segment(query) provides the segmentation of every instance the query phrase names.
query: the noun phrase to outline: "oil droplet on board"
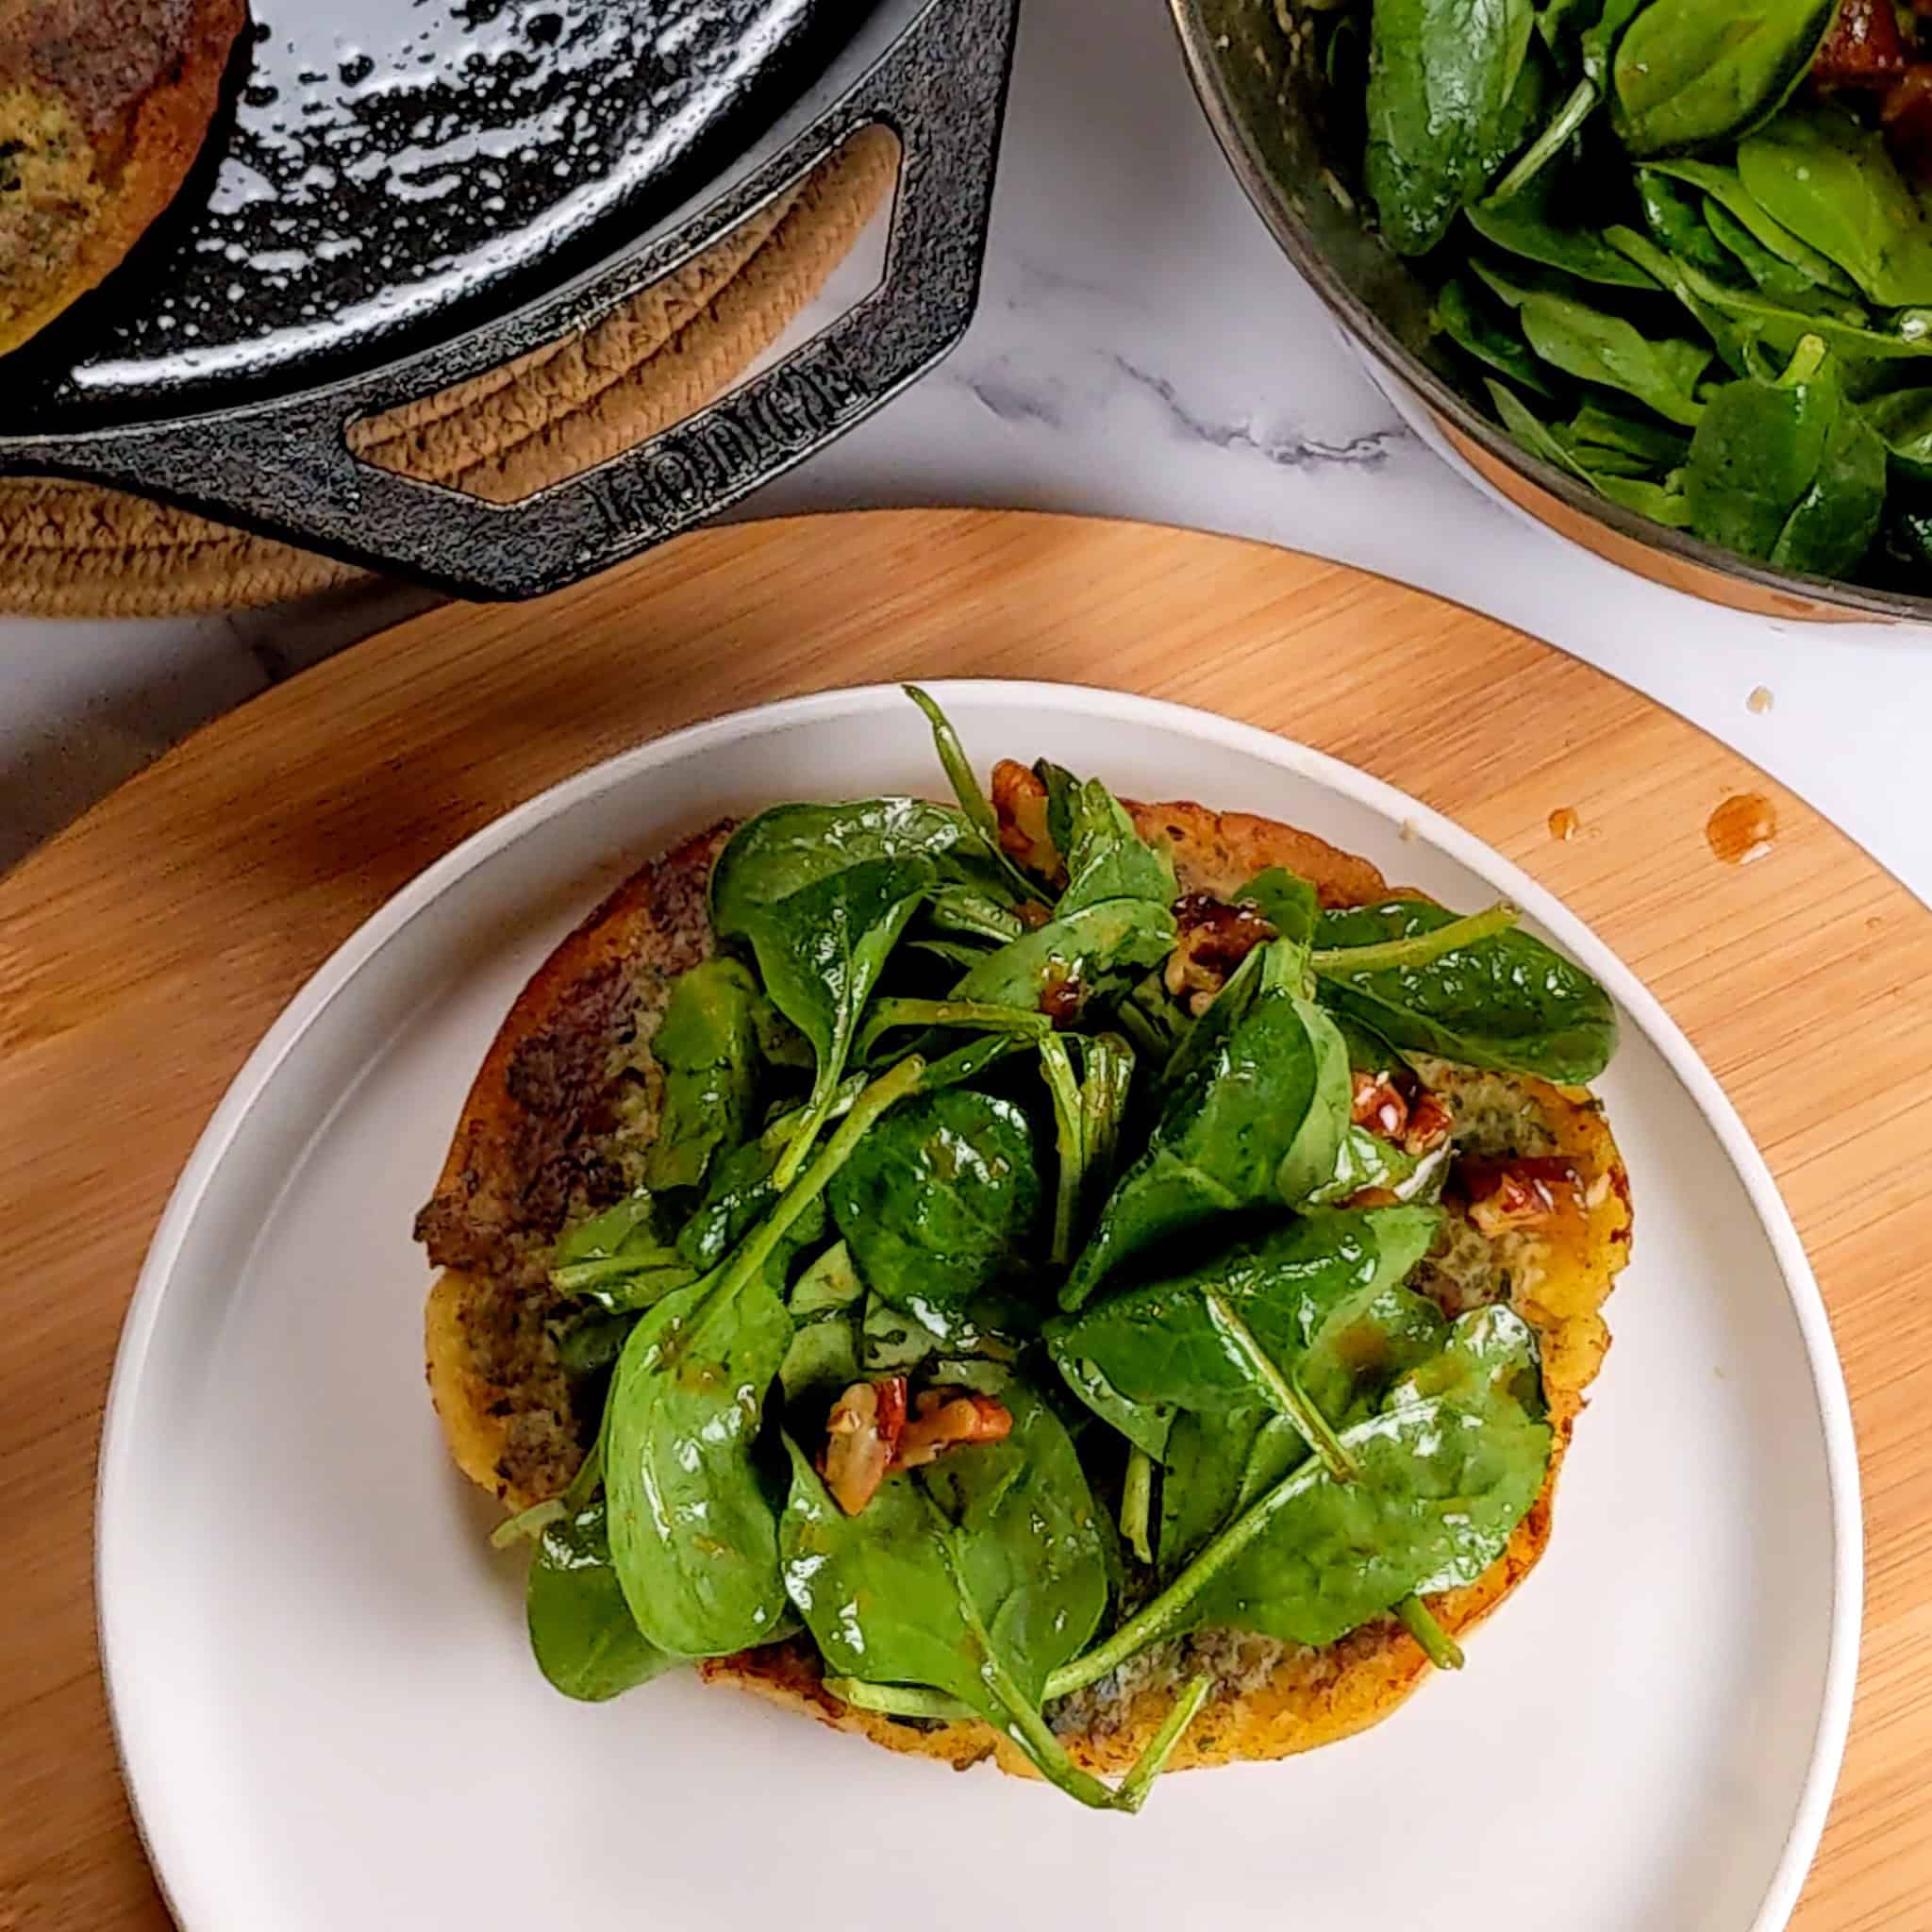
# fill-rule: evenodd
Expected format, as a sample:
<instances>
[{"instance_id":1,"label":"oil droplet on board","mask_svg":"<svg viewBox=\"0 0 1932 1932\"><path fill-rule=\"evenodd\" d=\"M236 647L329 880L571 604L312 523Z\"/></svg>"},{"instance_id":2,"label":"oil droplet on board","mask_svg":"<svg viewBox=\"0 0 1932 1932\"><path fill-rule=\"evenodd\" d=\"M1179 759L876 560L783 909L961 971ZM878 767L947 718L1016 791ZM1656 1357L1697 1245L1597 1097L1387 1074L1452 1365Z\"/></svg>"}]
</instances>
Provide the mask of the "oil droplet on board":
<instances>
[{"instance_id":1,"label":"oil droplet on board","mask_svg":"<svg viewBox=\"0 0 1932 1932\"><path fill-rule=\"evenodd\" d=\"M1546 822L1550 838L1560 842L1566 842L1575 838L1581 827L1582 822L1578 813L1574 807L1564 806L1551 811Z\"/></svg>"},{"instance_id":2,"label":"oil droplet on board","mask_svg":"<svg viewBox=\"0 0 1932 1932\"><path fill-rule=\"evenodd\" d=\"M1772 710L1775 696L1770 688L1760 685L1754 688L1747 697L1747 709L1755 715L1762 715Z\"/></svg>"},{"instance_id":3,"label":"oil droplet on board","mask_svg":"<svg viewBox=\"0 0 1932 1932\"><path fill-rule=\"evenodd\" d=\"M1725 799L1711 812L1706 826L1706 839L1714 856L1725 863L1736 865L1747 864L1769 854L1776 832L1775 811L1769 798L1755 792L1744 792Z\"/></svg>"}]
</instances>

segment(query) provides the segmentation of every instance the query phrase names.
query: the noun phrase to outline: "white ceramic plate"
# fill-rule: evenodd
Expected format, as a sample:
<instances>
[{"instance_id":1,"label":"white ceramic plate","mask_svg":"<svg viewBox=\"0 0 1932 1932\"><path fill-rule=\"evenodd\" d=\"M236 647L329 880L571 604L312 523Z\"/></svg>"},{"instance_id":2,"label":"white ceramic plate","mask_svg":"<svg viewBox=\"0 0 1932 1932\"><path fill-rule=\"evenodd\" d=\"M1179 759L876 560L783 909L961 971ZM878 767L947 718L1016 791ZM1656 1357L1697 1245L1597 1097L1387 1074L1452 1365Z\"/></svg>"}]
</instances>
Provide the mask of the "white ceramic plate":
<instances>
[{"instance_id":1,"label":"white ceramic plate","mask_svg":"<svg viewBox=\"0 0 1932 1932\"><path fill-rule=\"evenodd\" d=\"M924 724L896 690L842 691L681 731L565 784L477 835L421 877L340 950L270 1031L213 1118L161 1223L125 1328L102 1457L98 1575L104 1652L127 1777L168 1897L191 1932L295 1932L340 1927L825 1928L1297 1927L1299 1932L1562 1924L1566 1932L1757 1931L1784 1924L1817 1840L1847 1727L1859 1614L1861 1544L1851 1422L1820 1295L1767 1171L1714 1081L1650 995L1585 927L1498 856L1401 793L1310 750L1205 714L1125 696L1044 685L960 683L941 691L976 759L1045 754L1141 797L1197 796L1306 824L1454 903L1507 895L1613 991L1629 1023L1604 1092L1634 1181L1638 1242L1608 1310L1617 1340L1564 1474L1557 1536L1535 1577L1470 1644L1470 1664L1364 1737L1293 1761L1171 1778L1138 1822L1083 1812L1043 1786L915 1763L683 1676L592 1709L550 1692L525 1654L518 1559L487 1549L488 1507L448 1467L423 1387L419 1309L428 1276L409 1236L475 1069L513 996L554 941L626 868L714 816L778 799L939 788Z\"/></svg>"}]
</instances>

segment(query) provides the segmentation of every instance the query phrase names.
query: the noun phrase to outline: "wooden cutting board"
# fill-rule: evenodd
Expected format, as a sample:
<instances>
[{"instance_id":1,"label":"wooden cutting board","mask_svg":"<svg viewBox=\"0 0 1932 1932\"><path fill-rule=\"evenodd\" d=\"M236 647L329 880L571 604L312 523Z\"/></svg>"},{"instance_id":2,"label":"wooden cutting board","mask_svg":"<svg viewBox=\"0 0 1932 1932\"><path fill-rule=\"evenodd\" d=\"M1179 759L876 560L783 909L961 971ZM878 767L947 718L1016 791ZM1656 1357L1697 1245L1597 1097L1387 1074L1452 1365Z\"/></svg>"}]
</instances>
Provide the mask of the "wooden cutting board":
<instances>
[{"instance_id":1,"label":"wooden cutting board","mask_svg":"<svg viewBox=\"0 0 1932 1932\"><path fill-rule=\"evenodd\" d=\"M1918 1141L1932 1135L1932 915L1843 836L1736 755L1606 675L1483 617L1349 569L1253 544L1129 525L972 511L845 516L708 531L535 608L450 608L372 641L208 728L0 882L0 1217L10 1262L0 1286L0 1478L11 1536L0 1616L0 1932L111 1932L167 1924L122 1797L97 1672L90 1598L92 1481L101 1410L121 1317L163 1200L218 1097L275 1013L341 941L428 862L504 810L595 760L707 714L839 683L985 675L1078 680L1180 699L1302 739L1415 792L1521 863L1579 912L1656 990L1724 1082L1781 1181L1828 1299L1857 1415L1871 1550L1859 1711L1832 1823L1796 1922L1807 1932L1926 1924L1932 1881L1922 1799L1932 1765L1932 1195ZM1706 838L1714 809L1753 793L1769 802L1776 832L1756 863L1723 863ZM1574 837L1554 837L1551 814L1575 814Z\"/></svg>"}]
</instances>

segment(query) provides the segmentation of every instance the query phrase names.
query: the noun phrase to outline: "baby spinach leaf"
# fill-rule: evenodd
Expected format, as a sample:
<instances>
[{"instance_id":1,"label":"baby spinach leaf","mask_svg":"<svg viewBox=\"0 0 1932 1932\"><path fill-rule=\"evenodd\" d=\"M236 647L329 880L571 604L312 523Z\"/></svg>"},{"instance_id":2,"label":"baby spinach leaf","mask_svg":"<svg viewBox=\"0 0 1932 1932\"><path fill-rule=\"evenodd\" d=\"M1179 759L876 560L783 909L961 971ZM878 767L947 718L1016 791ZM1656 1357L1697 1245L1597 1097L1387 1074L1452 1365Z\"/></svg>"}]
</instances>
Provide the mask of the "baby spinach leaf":
<instances>
[{"instance_id":1,"label":"baby spinach leaf","mask_svg":"<svg viewBox=\"0 0 1932 1932\"><path fill-rule=\"evenodd\" d=\"M846 804L789 804L769 808L738 828L715 862L710 887L713 926L721 939L750 941L754 925L796 893L859 864L938 858L964 845L976 849L976 837L959 811L910 798L883 798Z\"/></svg>"},{"instance_id":2,"label":"baby spinach leaf","mask_svg":"<svg viewBox=\"0 0 1932 1932\"><path fill-rule=\"evenodd\" d=\"M1591 975L1527 933L1511 928L1416 967L1324 974L1318 995L1402 1048L1428 1053L1463 1065L1535 1074L1561 1083L1585 1083L1601 1073L1615 1046L1617 1017L1608 997ZM1438 931L1457 917L1447 909L1420 900L1394 899L1374 907L1324 911L1317 939L1324 948L1356 947Z\"/></svg>"},{"instance_id":3,"label":"baby spinach leaf","mask_svg":"<svg viewBox=\"0 0 1932 1932\"><path fill-rule=\"evenodd\" d=\"M1341 1137L1349 1121L1352 1092L1345 1046L1324 1013L1284 988L1265 987L1242 1010L1224 992L1200 1019L1170 1069L1165 1096L1146 1147L1111 1191L1060 1295L1063 1307L1075 1309L1121 1265L1218 1217L1297 1200L1331 1174ZM1274 941L1249 956L1255 961L1283 942Z\"/></svg>"},{"instance_id":4,"label":"baby spinach leaf","mask_svg":"<svg viewBox=\"0 0 1932 1932\"><path fill-rule=\"evenodd\" d=\"M1043 1196L1039 1158L1028 1116L1013 1103L969 1089L955 1087L917 1096L888 1114L860 1145L829 1189L830 1210L862 1277L886 1302L913 1315L942 1338L950 1332L951 1320L982 1291L1024 1264L1039 1227Z\"/></svg>"},{"instance_id":5,"label":"baby spinach leaf","mask_svg":"<svg viewBox=\"0 0 1932 1932\"><path fill-rule=\"evenodd\" d=\"M1602 494L1634 512L1672 528L1690 529L1692 520L1683 487L1684 470L1674 470L1660 483L1636 478L1625 478L1596 475L1593 483Z\"/></svg>"},{"instance_id":6,"label":"baby spinach leaf","mask_svg":"<svg viewBox=\"0 0 1932 1932\"><path fill-rule=\"evenodd\" d=\"M1069 880L1054 910L1062 921L1087 908L1116 899L1145 900L1165 909L1175 898L1175 880L1171 859L1142 840L1124 808L1098 779L1082 782L1070 803L1069 845L1065 850Z\"/></svg>"},{"instance_id":7,"label":"baby spinach leaf","mask_svg":"<svg viewBox=\"0 0 1932 1932\"><path fill-rule=\"evenodd\" d=\"M1579 453L1587 447L1624 452L1654 466L1674 467L1682 462L1689 449L1689 439L1678 431L1585 403L1567 426L1572 448Z\"/></svg>"},{"instance_id":8,"label":"baby spinach leaf","mask_svg":"<svg viewBox=\"0 0 1932 1932\"><path fill-rule=\"evenodd\" d=\"M1528 188L1555 158L1572 144L1608 90L1611 59L1627 25L1650 0L1605 0L1600 8L1590 4L1567 5L1563 8L1577 34L1577 61L1583 71L1574 87L1498 184L1491 199L1501 204Z\"/></svg>"},{"instance_id":9,"label":"baby spinach leaf","mask_svg":"<svg viewBox=\"0 0 1932 1932\"><path fill-rule=\"evenodd\" d=\"M1663 171L1652 165L1635 170L1640 209L1651 239L1660 247L1720 277L1734 277L1737 267L1706 223L1703 203Z\"/></svg>"},{"instance_id":10,"label":"baby spinach leaf","mask_svg":"<svg viewBox=\"0 0 1932 1932\"><path fill-rule=\"evenodd\" d=\"M795 1322L803 1322L829 1311L851 1309L863 1299L865 1289L858 1274L845 1241L835 1242L811 1262L793 1286L787 1305Z\"/></svg>"},{"instance_id":11,"label":"baby spinach leaf","mask_svg":"<svg viewBox=\"0 0 1932 1932\"><path fill-rule=\"evenodd\" d=\"M1804 310L1832 314L1857 325L1867 319L1860 305L1822 289L1805 271L1792 265L1767 249L1715 199L1706 199L1703 215L1713 238L1767 296Z\"/></svg>"},{"instance_id":12,"label":"baby spinach leaf","mask_svg":"<svg viewBox=\"0 0 1932 1932\"><path fill-rule=\"evenodd\" d=\"M658 1647L683 1657L716 1656L773 1640L782 1623L786 1602L777 1561L776 1524L752 1455L765 1392L776 1376L791 1338L791 1323L771 1286L757 1276L729 1297L714 1292L712 1279L673 1293L641 1317L619 1362L609 1398L606 1463L609 1542L616 1574L638 1626Z\"/></svg>"},{"instance_id":13,"label":"baby spinach leaf","mask_svg":"<svg viewBox=\"0 0 1932 1932\"><path fill-rule=\"evenodd\" d=\"M605 1702L687 1661L657 1648L637 1627L612 1567L607 1531L605 1503L601 1498L544 1527L532 1557L526 1590L527 1626L533 1652L545 1679L567 1696L588 1702Z\"/></svg>"},{"instance_id":14,"label":"baby spinach leaf","mask_svg":"<svg viewBox=\"0 0 1932 1932\"><path fill-rule=\"evenodd\" d=\"M1670 421L1693 425L1703 411L1693 393L1698 380L1710 360L1709 350L1681 338L1648 339L1626 320L1557 291L1521 282L1478 260L1472 266L1503 300L1516 307L1527 343L1546 363L1578 379L1599 383L1632 394Z\"/></svg>"},{"instance_id":15,"label":"baby spinach leaf","mask_svg":"<svg viewBox=\"0 0 1932 1932\"><path fill-rule=\"evenodd\" d=\"M1370 63L1366 93L1368 130L1365 181L1389 243L1402 256L1424 255L1444 237L1457 213L1482 192L1528 53L1535 14L1531 0L1377 0L1372 13Z\"/></svg>"},{"instance_id":16,"label":"baby spinach leaf","mask_svg":"<svg viewBox=\"0 0 1932 1932\"><path fill-rule=\"evenodd\" d=\"M618 1357L632 1324L631 1312L593 1307L584 1307L555 1329L555 1345L558 1360L567 1375L580 1380L610 1367ZM672 1281L656 1294L636 1306L642 1307L691 1278L687 1272Z\"/></svg>"},{"instance_id":17,"label":"baby spinach leaf","mask_svg":"<svg viewBox=\"0 0 1932 1932\"><path fill-rule=\"evenodd\" d=\"M1932 304L1932 224L1893 163L1881 134L1867 129L1840 110L1823 106L1789 111L1738 145L1737 165L1742 187L1774 220L1842 268L1873 302L1885 308Z\"/></svg>"},{"instance_id":18,"label":"baby spinach leaf","mask_svg":"<svg viewBox=\"0 0 1932 1932\"><path fill-rule=\"evenodd\" d=\"M677 1249L661 1244L655 1232L656 1205L648 1190L640 1190L625 1201L567 1229L554 1251L549 1281L559 1293L582 1296L605 1309L618 1311L647 1307L669 1289L683 1285L693 1277Z\"/></svg>"},{"instance_id":19,"label":"baby spinach leaf","mask_svg":"<svg viewBox=\"0 0 1932 1932\"><path fill-rule=\"evenodd\" d=\"M1046 824L1048 838L1063 865L1072 847L1074 802L1080 784L1067 769L1044 758L1036 759L1032 769L1046 792Z\"/></svg>"},{"instance_id":20,"label":"baby spinach leaf","mask_svg":"<svg viewBox=\"0 0 1932 1932\"><path fill-rule=\"evenodd\" d=\"M1519 386L1547 397L1554 394L1537 360L1514 330L1487 313L1471 283L1459 275L1451 277L1438 291L1431 313L1431 326L1477 361L1507 375Z\"/></svg>"},{"instance_id":21,"label":"baby spinach leaf","mask_svg":"<svg viewBox=\"0 0 1932 1932\"><path fill-rule=\"evenodd\" d=\"M1473 1580L1499 1555L1541 1488L1550 1451L1551 1430L1513 1392L1535 1374L1534 1337L1509 1310L1491 1307L1454 1324L1452 1342L1470 1325L1480 1324L1479 1372L1452 1374L1453 1393L1425 1395L1397 1387L1397 1401L1342 1433L1340 1441L1358 1474L1339 1484L1313 1457L1299 1464L1213 1537L1164 1589L1097 1645L1049 1678L1048 1696L1057 1698L1095 1681L1147 1646L1205 1624L1224 1624L1312 1646L1327 1644L1412 1594Z\"/></svg>"},{"instance_id":22,"label":"baby spinach leaf","mask_svg":"<svg viewBox=\"0 0 1932 1932\"><path fill-rule=\"evenodd\" d=\"M924 910L933 926L1002 945L1020 937L1025 928L1020 917L999 899L976 888L955 882L941 882L934 888Z\"/></svg>"},{"instance_id":23,"label":"baby spinach leaf","mask_svg":"<svg viewBox=\"0 0 1932 1932\"><path fill-rule=\"evenodd\" d=\"M1890 464L1905 475L1932 483L1932 390L1911 388L1870 397L1859 408L1883 442Z\"/></svg>"},{"instance_id":24,"label":"baby spinach leaf","mask_svg":"<svg viewBox=\"0 0 1932 1932\"><path fill-rule=\"evenodd\" d=\"M1115 1794L1073 1764L1039 1710L1046 1676L1076 1653L1097 1626L1108 1597L1097 1510L1071 1441L1045 1406L1015 1384L1005 1398L1014 1422L1006 1442L958 1450L927 1471L890 1475L860 1515L847 1518L838 1507L795 1443L791 1445L792 1483L781 1530L785 1583L832 1674L873 1683L929 1688L964 1703L1024 1751L1046 1777L1089 1806L1112 1808Z\"/></svg>"},{"instance_id":25,"label":"baby spinach leaf","mask_svg":"<svg viewBox=\"0 0 1932 1932\"><path fill-rule=\"evenodd\" d=\"M1315 888L1309 881L1276 866L1255 875L1235 893L1235 903L1251 906L1274 926L1278 937L1303 946L1310 944L1320 903Z\"/></svg>"},{"instance_id":26,"label":"baby spinach leaf","mask_svg":"<svg viewBox=\"0 0 1932 1932\"><path fill-rule=\"evenodd\" d=\"M1547 174L1528 188L1504 201L1478 201L1466 209L1466 218L1478 235L1496 247L1530 261L1569 273L1586 281L1626 288L1650 289L1650 278L1624 257L1608 247L1593 230L1559 224L1554 217L1555 190Z\"/></svg>"},{"instance_id":27,"label":"baby spinach leaf","mask_svg":"<svg viewBox=\"0 0 1932 1932\"><path fill-rule=\"evenodd\" d=\"M1191 1272L1124 1291L1076 1317L1058 1317L1044 1329L1050 1355L1075 1393L1141 1447L1163 1459L1168 1424L1176 1408L1220 1416L1253 1407L1258 1398L1255 1378L1230 1341L1215 1304L1233 1311L1282 1372L1297 1377L1331 1313L1373 1302L1382 1291L1403 1281L1426 1254L1441 1218L1433 1208L1400 1208L1313 1213L1241 1243ZM1323 1356L1318 1403L1340 1413L1330 1357ZM1360 1339L1348 1346L1366 1364L1377 1352Z\"/></svg>"},{"instance_id":28,"label":"baby spinach leaf","mask_svg":"<svg viewBox=\"0 0 1932 1932\"><path fill-rule=\"evenodd\" d=\"M1631 154L1646 155L1689 151L1733 139L1774 114L1802 79L1832 23L1838 0L1652 0L1635 18L1618 45L1612 68L1612 125Z\"/></svg>"},{"instance_id":29,"label":"baby spinach leaf","mask_svg":"<svg viewBox=\"0 0 1932 1932\"><path fill-rule=\"evenodd\" d=\"M774 1178L777 1152L755 1141L733 1150L714 1165L705 1195L677 1236L677 1254L692 1272L714 1269L769 1211L782 1192ZM823 1203L814 1203L774 1248L766 1276L774 1290L782 1289L791 1263L800 1250L824 1241L827 1225Z\"/></svg>"},{"instance_id":30,"label":"baby spinach leaf","mask_svg":"<svg viewBox=\"0 0 1932 1932\"><path fill-rule=\"evenodd\" d=\"M664 1074L664 1098L657 1135L648 1153L645 1173L648 1185L658 1191L699 1186L713 1155L744 1140L755 1105L759 1053L756 1013L761 995L749 971L738 960L719 956L690 969L675 980L650 1050Z\"/></svg>"},{"instance_id":31,"label":"baby spinach leaf","mask_svg":"<svg viewBox=\"0 0 1932 1932\"><path fill-rule=\"evenodd\" d=\"M1000 840L997 816L980 786L956 731L936 701L919 686L906 685L903 689L926 717L933 733L936 751L963 814L975 834L987 858L1009 881L1023 900L1034 896L1033 883L1006 853Z\"/></svg>"},{"instance_id":32,"label":"baby spinach leaf","mask_svg":"<svg viewBox=\"0 0 1932 1932\"><path fill-rule=\"evenodd\" d=\"M1594 489L1594 478L1576 458L1507 385L1490 378L1484 383L1502 423L1515 441L1532 455Z\"/></svg>"},{"instance_id":33,"label":"baby spinach leaf","mask_svg":"<svg viewBox=\"0 0 1932 1932\"><path fill-rule=\"evenodd\" d=\"M1414 1177L1419 1162L1398 1145L1352 1123L1341 1141L1334 1174L1308 1195L1307 1205L1316 1207L1343 1202L1368 1188L1394 1190Z\"/></svg>"},{"instance_id":34,"label":"baby spinach leaf","mask_svg":"<svg viewBox=\"0 0 1932 1932\"><path fill-rule=\"evenodd\" d=\"M934 881L933 864L925 858L863 860L800 889L777 904L751 916L749 935L763 983L770 1000L809 1039L816 1056L816 1073L803 1125L779 1155L775 1174L781 1187L798 1171L833 1103L866 1006L893 946Z\"/></svg>"},{"instance_id":35,"label":"baby spinach leaf","mask_svg":"<svg viewBox=\"0 0 1932 1932\"><path fill-rule=\"evenodd\" d=\"M1655 160L1636 171L1641 188L1681 184L1702 192L1708 204L1715 203L1768 252L1799 271L1817 287L1850 298L1858 295L1857 285L1831 258L1812 247L1774 217L1746 189L1735 166L1719 165L1707 159ZM1730 273L1726 263L1709 261L1695 247L1675 246L1673 251L1705 271L1722 275Z\"/></svg>"},{"instance_id":36,"label":"baby spinach leaf","mask_svg":"<svg viewBox=\"0 0 1932 1932\"><path fill-rule=\"evenodd\" d=\"M1173 948L1176 932L1170 908L1141 898L1115 898L1090 905L1066 917L1057 917L984 959L962 977L953 991L952 998L1050 1010L1066 988L1075 1002L1118 977L1159 964Z\"/></svg>"},{"instance_id":37,"label":"baby spinach leaf","mask_svg":"<svg viewBox=\"0 0 1932 1932\"><path fill-rule=\"evenodd\" d=\"M1721 390L1692 442L1685 477L1685 499L1693 529L1709 541L1793 569L1837 575L1858 563L1876 533L1885 497L1885 456L1876 434L1845 398L1822 341L1807 338L1778 382L1736 381Z\"/></svg>"}]
</instances>

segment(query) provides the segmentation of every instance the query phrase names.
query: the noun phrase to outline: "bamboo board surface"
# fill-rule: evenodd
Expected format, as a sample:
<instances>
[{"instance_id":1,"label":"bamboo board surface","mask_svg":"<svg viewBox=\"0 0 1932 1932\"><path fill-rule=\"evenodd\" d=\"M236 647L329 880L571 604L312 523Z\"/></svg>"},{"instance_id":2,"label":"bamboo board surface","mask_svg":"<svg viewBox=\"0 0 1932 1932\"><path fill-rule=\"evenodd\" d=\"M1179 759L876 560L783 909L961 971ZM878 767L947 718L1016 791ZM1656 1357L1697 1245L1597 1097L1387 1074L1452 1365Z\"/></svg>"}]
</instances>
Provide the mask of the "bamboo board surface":
<instances>
[{"instance_id":1,"label":"bamboo board surface","mask_svg":"<svg viewBox=\"0 0 1932 1932\"><path fill-rule=\"evenodd\" d=\"M859 515L712 530L532 608L450 607L367 642L210 726L0 881L0 1215L11 1261L0 1287L0 1482L14 1534L0 1622L0 1932L118 1932L167 1924L121 1793L97 1669L91 1606L92 1480L102 1407L121 1317L165 1196L221 1093L274 1015L339 942L429 861L510 807L602 758L699 717L832 684L980 675L1054 677L1177 698L1304 740L1416 793L1522 864L1577 911L1653 987L1723 1081L1778 1177L1821 1279L1852 1386L1865 1488L1870 1590L1857 1716L1832 1822L1795 1923L1805 1932L1932 1925L1932 1849L1920 1822L1932 1767L1932 1434L1922 1423L1932 1369L1932 1199L1917 1142L1932 1115L1932 914L1850 841L1736 755L1624 686L1495 622L1344 567L1236 541L1121 524L964 510ZM1777 832L1757 863L1722 864L1705 837L1711 811L1745 792L1769 800ZM1579 826L1566 842L1549 825L1567 808Z\"/></svg>"}]
</instances>

